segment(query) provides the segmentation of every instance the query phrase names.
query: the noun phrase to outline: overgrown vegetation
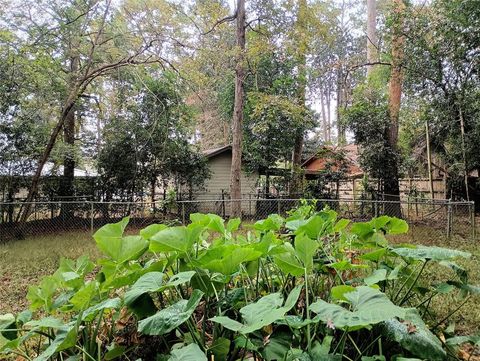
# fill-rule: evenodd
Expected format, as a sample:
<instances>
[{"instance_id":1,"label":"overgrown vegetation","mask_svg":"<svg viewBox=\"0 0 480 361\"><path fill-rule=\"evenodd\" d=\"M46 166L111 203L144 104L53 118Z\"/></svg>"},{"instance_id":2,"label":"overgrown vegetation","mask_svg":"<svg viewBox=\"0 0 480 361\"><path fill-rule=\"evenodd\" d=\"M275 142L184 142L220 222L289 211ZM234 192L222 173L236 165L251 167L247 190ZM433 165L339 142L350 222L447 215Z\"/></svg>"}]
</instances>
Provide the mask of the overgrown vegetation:
<instances>
[{"instance_id":1,"label":"overgrown vegetation","mask_svg":"<svg viewBox=\"0 0 480 361\"><path fill-rule=\"evenodd\" d=\"M467 273L454 259L470 257L470 253L438 247L388 244L387 236L406 233L409 226L402 220L385 216L361 224L339 219L333 210L314 211L315 206L306 204L294 211L285 219L275 214L255 223L248 232L239 231L240 219L224 220L213 214L192 214L189 226L152 225L131 236L123 236L129 218L102 228L93 236L104 258L93 264L85 255L75 260L62 259L57 271L29 289L30 310L0 316L1 353L39 360L109 360L113 359L178 360L233 360L253 358L259 360L337 360L371 360L416 358L434 360L455 358L457 344L478 341L476 337L446 337L452 330L447 329L448 318L480 289L470 284ZM456 294L458 306L439 318L429 305L444 294ZM431 282L427 276L430 265L445 268L448 279Z\"/></svg>"}]
</instances>

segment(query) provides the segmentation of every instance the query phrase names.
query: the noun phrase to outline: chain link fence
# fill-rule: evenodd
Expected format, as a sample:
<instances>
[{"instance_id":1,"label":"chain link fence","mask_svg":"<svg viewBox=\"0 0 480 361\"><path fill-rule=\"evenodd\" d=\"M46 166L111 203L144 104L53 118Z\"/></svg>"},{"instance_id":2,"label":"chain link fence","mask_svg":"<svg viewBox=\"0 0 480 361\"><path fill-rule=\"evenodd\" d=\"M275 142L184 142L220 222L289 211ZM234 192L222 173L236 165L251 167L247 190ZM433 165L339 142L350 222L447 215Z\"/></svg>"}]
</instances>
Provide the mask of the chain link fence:
<instances>
[{"instance_id":1,"label":"chain link fence","mask_svg":"<svg viewBox=\"0 0 480 361\"><path fill-rule=\"evenodd\" d=\"M30 215L26 222L20 223L20 218L26 203L0 203L0 242L30 237L48 237L62 235L87 239L99 228L108 223L116 222L126 216L130 216L130 223L127 232L134 232L152 223L188 223L190 214L197 212L216 214L224 218L230 218L231 202L240 202L244 221L254 221L266 218L269 214L276 213L286 217L289 211L301 203L301 199L262 199L251 197L241 200L222 199L148 202L95 202L91 201L71 202L38 202L32 203ZM406 220L410 226L409 236L417 241L434 243L437 238L460 237L464 239L476 239L476 231L474 202L453 202L448 200L398 201L370 200L315 200L318 211L326 207L336 211L340 217L356 221L366 221L382 215L395 215Z\"/></svg>"}]
</instances>

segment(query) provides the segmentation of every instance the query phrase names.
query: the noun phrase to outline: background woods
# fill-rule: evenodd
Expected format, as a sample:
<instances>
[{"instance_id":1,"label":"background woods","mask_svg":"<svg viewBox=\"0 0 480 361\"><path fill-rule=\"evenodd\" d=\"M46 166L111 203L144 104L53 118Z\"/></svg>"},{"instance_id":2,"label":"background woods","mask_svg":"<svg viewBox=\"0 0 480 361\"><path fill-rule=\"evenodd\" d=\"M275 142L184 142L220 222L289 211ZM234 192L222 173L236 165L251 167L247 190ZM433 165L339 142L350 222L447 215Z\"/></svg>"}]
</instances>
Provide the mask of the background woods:
<instances>
[{"instance_id":1,"label":"background woods","mask_svg":"<svg viewBox=\"0 0 480 361\"><path fill-rule=\"evenodd\" d=\"M448 198L476 199L477 195L478 147L478 40L473 30L480 17L474 1L364 1L280 1L260 0L231 3L211 0L186 4L174 1L136 1L74 0L68 1L39 1L26 8L17 8L7 2L2 4L3 15L0 24L1 87L0 104L0 181L3 200L26 199L21 219L29 217L29 201L40 198L71 200L84 197L100 200L131 200L164 198L168 190L193 196L202 190L210 171L202 151L232 144L231 180L224 189L233 199L241 198L240 174L244 171L261 175L255 192L300 195L327 182L321 178L313 187L302 163L325 148L358 144L355 160L365 176L375 180L376 197L398 199L400 178L445 178ZM64 216L69 217L68 205L63 208ZM56 176L56 181L46 181L46 177ZM346 180L348 174L335 176Z\"/></svg>"}]
</instances>

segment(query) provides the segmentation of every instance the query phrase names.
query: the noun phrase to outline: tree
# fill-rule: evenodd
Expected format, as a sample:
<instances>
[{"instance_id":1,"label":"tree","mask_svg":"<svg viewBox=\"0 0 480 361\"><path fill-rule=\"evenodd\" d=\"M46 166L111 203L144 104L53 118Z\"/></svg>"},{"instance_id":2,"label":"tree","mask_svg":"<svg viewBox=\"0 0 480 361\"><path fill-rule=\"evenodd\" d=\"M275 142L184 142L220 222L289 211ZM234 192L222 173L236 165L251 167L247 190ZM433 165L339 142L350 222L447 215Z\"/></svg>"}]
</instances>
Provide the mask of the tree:
<instances>
[{"instance_id":1,"label":"tree","mask_svg":"<svg viewBox=\"0 0 480 361\"><path fill-rule=\"evenodd\" d=\"M391 72L389 86L389 106L390 128L388 134L388 142L393 154L398 153L398 144L399 120L402 90L402 66L404 54L404 44L405 40L403 28L403 20L405 9L405 5L403 0L394 0L393 4L391 52ZM384 190L386 199L398 200L400 195L399 183L398 166L396 162L397 157L394 157L391 177L385 179ZM396 213L400 212L399 208Z\"/></svg>"},{"instance_id":2,"label":"tree","mask_svg":"<svg viewBox=\"0 0 480 361\"><path fill-rule=\"evenodd\" d=\"M367 52L367 77L369 76L373 68L373 63L377 60L378 46L378 38L376 32L376 19L377 15L376 6L376 0L367 0L367 46L366 44Z\"/></svg>"},{"instance_id":3,"label":"tree","mask_svg":"<svg viewBox=\"0 0 480 361\"><path fill-rule=\"evenodd\" d=\"M429 123L431 148L439 162L442 162L448 177L449 189L453 197L467 199L467 189L474 192L476 187L467 175L480 169L480 158L478 154L479 140L479 105L478 98L480 82L478 76L479 68L477 58L479 40L471 26L480 20L480 12L475 1L457 1L435 0L427 7L414 6L407 8L406 25L410 30L405 45L408 56L404 57L406 79L405 84L407 98L422 99L418 112L424 124L427 119ZM413 146L425 150L425 143L420 139L414 139Z\"/></svg>"},{"instance_id":4,"label":"tree","mask_svg":"<svg viewBox=\"0 0 480 361\"><path fill-rule=\"evenodd\" d=\"M101 150L97 159L103 185L104 198L109 201L113 199L119 199L130 202L144 199L148 188L150 201L154 203L158 200L156 190L159 186L165 190L170 187L178 194L184 192L189 196L193 190L200 188L209 175L205 159L189 141L191 136L192 116L190 109L184 102L179 91L179 81L174 74L167 72L157 78L146 75L139 80L133 77L115 85L127 94L128 101L121 112L116 113L108 120L105 128Z\"/></svg>"},{"instance_id":5,"label":"tree","mask_svg":"<svg viewBox=\"0 0 480 361\"><path fill-rule=\"evenodd\" d=\"M37 166L30 186L21 220L25 221L30 213L30 203L36 195L40 178L43 168L51 153L62 129L66 130L66 141L72 143L71 131L74 120L74 112L80 98L85 95L88 88L98 79L120 68L128 66L158 62L160 57L154 52L159 33L145 31L132 13L136 10L113 6L110 0L93 0L86 2L79 2L72 0L69 4L53 2L44 3L39 1L33 11L17 14L18 18L22 20L21 24L26 23L26 41L31 43L31 49L35 49L34 44L40 44L46 47L41 51L50 55L57 64L56 58L57 54L53 49L62 49L65 39L70 39L69 48L75 51L66 58L60 60L60 68L63 62L71 67L65 71L68 75L67 82L64 86L65 92L59 107L58 121L53 128L49 139ZM40 22L32 18L32 13L40 12L41 7L50 9L51 14ZM73 161L68 157L66 173L67 178L71 178ZM124 44L122 47L117 46L121 38ZM65 186L70 188L70 180ZM127 26L132 29L126 32ZM25 31L20 25L19 30ZM137 36L141 31L143 36ZM74 34L74 40L69 36ZM130 19L130 24L125 24Z\"/></svg>"},{"instance_id":6,"label":"tree","mask_svg":"<svg viewBox=\"0 0 480 361\"><path fill-rule=\"evenodd\" d=\"M307 66L306 61L308 49L308 8L306 0L299 0L298 3L297 16L294 31L294 44L297 46L295 59L297 67L298 78L297 101L299 106L305 107L307 83ZM305 129L299 128L295 136L295 141L292 156L292 183L290 189L290 194L293 195L297 194L302 191L301 183L303 176L300 169L302 161L303 146Z\"/></svg>"},{"instance_id":7,"label":"tree","mask_svg":"<svg viewBox=\"0 0 480 361\"><path fill-rule=\"evenodd\" d=\"M241 179L242 151L243 119L244 103L245 57L245 0L237 0L236 13L236 31L237 55L235 71L235 94L232 127L232 156L231 173L230 196L233 201L231 204L231 212L233 217L237 217L241 216L241 201L235 201L241 199Z\"/></svg>"}]
</instances>

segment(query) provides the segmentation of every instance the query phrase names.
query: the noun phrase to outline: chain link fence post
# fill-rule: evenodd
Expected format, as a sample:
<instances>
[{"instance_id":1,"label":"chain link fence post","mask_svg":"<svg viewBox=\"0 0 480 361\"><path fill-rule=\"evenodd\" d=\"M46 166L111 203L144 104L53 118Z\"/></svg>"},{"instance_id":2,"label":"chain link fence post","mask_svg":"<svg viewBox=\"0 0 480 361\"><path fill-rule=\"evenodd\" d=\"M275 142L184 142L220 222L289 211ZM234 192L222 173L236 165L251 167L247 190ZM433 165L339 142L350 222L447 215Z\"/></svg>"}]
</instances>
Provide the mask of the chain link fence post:
<instances>
[{"instance_id":1,"label":"chain link fence post","mask_svg":"<svg viewBox=\"0 0 480 361\"><path fill-rule=\"evenodd\" d=\"M447 200L447 226L446 233L447 239L450 239L451 237L452 223L452 214L451 199Z\"/></svg>"},{"instance_id":2,"label":"chain link fence post","mask_svg":"<svg viewBox=\"0 0 480 361\"><path fill-rule=\"evenodd\" d=\"M91 233L93 236L94 230L94 203L92 200L90 203L90 227Z\"/></svg>"},{"instance_id":3,"label":"chain link fence post","mask_svg":"<svg viewBox=\"0 0 480 361\"><path fill-rule=\"evenodd\" d=\"M472 230L472 240L475 240L476 238L476 233L475 214L475 203L471 201L469 205L470 219Z\"/></svg>"},{"instance_id":4,"label":"chain link fence post","mask_svg":"<svg viewBox=\"0 0 480 361\"><path fill-rule=\"evenodd\" d=\"M182 204L182 224L185 225L185 204L184 202L180 203Z\"/></svg>"}]
</instances>

